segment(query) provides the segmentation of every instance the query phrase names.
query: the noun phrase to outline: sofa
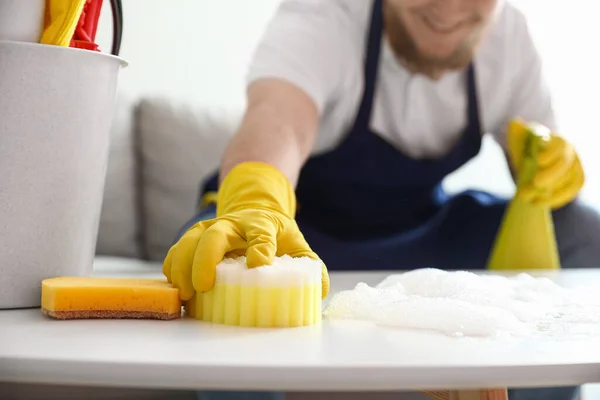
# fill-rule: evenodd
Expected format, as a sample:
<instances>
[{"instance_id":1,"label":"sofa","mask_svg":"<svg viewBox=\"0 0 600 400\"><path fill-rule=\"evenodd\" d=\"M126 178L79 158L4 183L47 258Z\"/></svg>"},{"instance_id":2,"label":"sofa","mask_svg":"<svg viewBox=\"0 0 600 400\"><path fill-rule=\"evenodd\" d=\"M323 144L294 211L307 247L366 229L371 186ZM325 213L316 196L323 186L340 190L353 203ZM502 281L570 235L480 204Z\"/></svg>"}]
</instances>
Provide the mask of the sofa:
<instances>
[{"instance_id":1,"label":"sofa","mask_svg":"<svg viewBox=\"0 0 600 400\"><path fill-rule=\"evenodd\" d=\"M97 255L133 258L151 261L162 261L181 227L195 212L201 182L216 169L225 146L241 120L242 110L202 109L162 98L144 98L137 101L118 96L111 137L111 145L97 245Z\"/></svg>"}]
</instances>

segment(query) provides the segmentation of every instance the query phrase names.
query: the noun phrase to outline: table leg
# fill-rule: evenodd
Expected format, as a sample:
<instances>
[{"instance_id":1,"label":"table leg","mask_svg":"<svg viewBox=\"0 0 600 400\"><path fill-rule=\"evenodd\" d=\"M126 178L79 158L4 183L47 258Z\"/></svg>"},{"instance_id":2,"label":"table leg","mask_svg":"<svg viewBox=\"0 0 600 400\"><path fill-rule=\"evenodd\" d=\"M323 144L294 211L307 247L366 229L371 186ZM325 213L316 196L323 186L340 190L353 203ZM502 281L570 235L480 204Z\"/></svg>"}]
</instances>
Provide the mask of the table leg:
<instances>
[{"instance_id":1,"label":"table leg","mask_svg":"<svg viewBox=\"0 0 600 400\"><path fill-rule=\"evenodd\" d=\"M434 391L424 391L422 393L436 400L508 400L507 388L502 389L491 389L469 390Z\"/></svg>"}]
</instances>

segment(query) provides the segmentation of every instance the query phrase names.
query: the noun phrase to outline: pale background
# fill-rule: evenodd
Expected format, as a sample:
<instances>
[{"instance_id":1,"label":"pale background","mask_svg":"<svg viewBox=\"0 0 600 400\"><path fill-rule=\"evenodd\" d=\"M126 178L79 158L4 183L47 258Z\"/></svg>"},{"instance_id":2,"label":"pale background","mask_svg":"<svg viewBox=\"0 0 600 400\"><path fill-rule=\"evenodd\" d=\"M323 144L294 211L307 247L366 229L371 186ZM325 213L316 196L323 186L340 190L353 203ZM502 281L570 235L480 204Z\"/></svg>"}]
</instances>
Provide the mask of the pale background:
<instances>
[{"instance_id":1,"label":"pale background","mask_svg":"<svg viewBox=\"0 0 600 400\"><path fill-rule=\"evenodd\" d=\"M244 75L255 46L267 21L281 0L123 0L125 27L121 55L130 62L130 67L122 72L119 91L129 96L159 95L194 106L205 106L237 110L244 106ZM598 110L596 96L600 88L600 79L596 73L599 63L596 37L600 36L600 28L596 16L597 2L587 0L513 0L528 16L536 40L546 63L547 76L553 92L562 133L578 147L588 178L582 196L600 207L600 159L596 155L596 142L599 130L597 123ZM446 180L447 187L453 190L469 187L484 188L499 194L511 194L514 189L506 170L504 161L493 143L486 141L479 158ZM111 40L110 8L106 0L97 39L104 51L109 51Z\"/></svg>"}]
</instances>

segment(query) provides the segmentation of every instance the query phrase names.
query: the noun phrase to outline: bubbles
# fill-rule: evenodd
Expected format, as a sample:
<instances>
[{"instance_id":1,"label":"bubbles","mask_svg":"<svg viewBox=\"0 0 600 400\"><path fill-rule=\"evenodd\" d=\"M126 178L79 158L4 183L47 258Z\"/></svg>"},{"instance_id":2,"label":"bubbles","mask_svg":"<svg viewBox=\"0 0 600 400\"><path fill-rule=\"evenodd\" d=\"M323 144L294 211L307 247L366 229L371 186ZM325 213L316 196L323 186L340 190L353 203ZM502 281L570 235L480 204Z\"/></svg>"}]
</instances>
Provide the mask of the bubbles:
<instances>
[{"instance_id":1,"label":"bubbles","mask_svg":"<svg viewBox=\"0 0 600 400\"><path fill-rule=\"evenodd\" d=\"M562 288L546 278L536 278L527 274L520 274L510 278L494 275L480 275L463 271L450 272L437 269L424 268L388 277L374 288L360 282L354 289L341 292L333 296L324 313L324 317L330 319L370 321L380 325L412 329L431 330L458 337L466 336L489 337L509 335L518 336L548 336L589 335L600 334L600 298L596 294L579 292Z\"/></svg>"},{"instance_id":2,"label":"bubbles","mask_svg":"<svg viewBox=\"0 0 600 400\"><path fill-rule=\"evenodd\" d=\"M294 258L288 255L274 258L271 265L266 265L253 268L247 268L245 256L234 258L225 258L222 262L217 265L216 276L218 282L231 285L257 286L278 287L302 286L308 284L321 284L321 262L307 257L298 257Z\"/></svg>"}]
</instances>

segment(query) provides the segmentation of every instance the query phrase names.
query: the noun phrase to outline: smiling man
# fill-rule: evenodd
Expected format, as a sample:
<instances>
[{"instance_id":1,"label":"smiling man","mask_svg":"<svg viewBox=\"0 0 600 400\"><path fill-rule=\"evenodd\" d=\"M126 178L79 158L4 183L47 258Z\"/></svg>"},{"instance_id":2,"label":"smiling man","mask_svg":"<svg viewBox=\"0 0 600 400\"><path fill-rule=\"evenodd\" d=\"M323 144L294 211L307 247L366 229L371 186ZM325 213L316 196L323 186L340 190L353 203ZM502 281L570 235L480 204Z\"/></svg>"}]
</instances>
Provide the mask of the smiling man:
<instances>
[{"instance_id":1,"label":"smiling man","mask_svg":"<svg viewBox=\"0 0 600 400\"><path fill-rule=\"evenodd\" d=\"M471 5L459 2L451 2L441 5L426 1L417 0L397 1L392 0L384 2L384 26L386 38L402 64L406 67L409 72L426 74L435 80L441 78L445 72L462 69L472 62L473 52L484 38L485 31L491 28L493 19L497 17L495 13L499 8L496 1L473 1Z\"/></svg>"},{"instance_id":2,"label":"smiling man","mask_svg":"<svg viewBox=\"0 0 600 400\"><path fill-rule=\"evenodd\" d=\"M237 134L233 137L223 157L219 173L205 184L204 210L186 225L165 259L163 272L180 291L182 300L188 300L195 291L208 291L215 282L215 266L228 254L246 255L249 268L270 263L275 255L307 256L323 260L323 297L329 290L328 270L405 270L427 266L445 269L484 269L507 202L483 192L469 191L449 197L440 187L443 179L479 154L483 134L489 131L504 148L514 173L520 168L524 137L507 134L509 122L517 118L542 124L557 132L552 104L543 76L542 63L522 13L504 0L283 0L264 33L249 68L246 113ZM551 205L563 267L594 267L600 258L600 220L597 213L575 200L584 182L583 168L574 149L561 135L553 134L538 159L540 167L532 183L529 201ZM572 400L578 395L575 388L512 391L509 399Z\"/></svg>"}]
</instances>

